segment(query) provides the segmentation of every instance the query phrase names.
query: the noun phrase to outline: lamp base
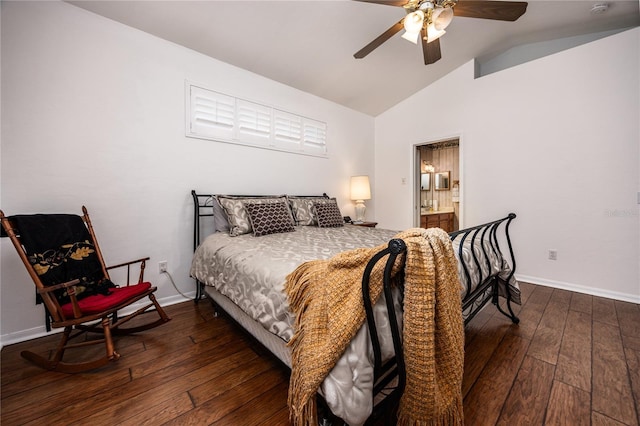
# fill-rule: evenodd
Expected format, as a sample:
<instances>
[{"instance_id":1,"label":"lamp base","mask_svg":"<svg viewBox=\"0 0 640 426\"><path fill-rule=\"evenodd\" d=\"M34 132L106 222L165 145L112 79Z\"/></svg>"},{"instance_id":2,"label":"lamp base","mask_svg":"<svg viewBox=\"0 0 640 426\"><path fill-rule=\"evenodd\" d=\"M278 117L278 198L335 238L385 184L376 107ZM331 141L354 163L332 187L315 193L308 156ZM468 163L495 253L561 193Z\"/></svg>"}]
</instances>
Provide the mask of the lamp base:
<instances>
[{"instance_id":1,"label":"lamp base","mask_svg":"<svg viewBox=\"0 0 640 426\"><path fill-rule=\"evenodd\" d=\"M358 200L356 201L355 210L355 222L363 222L365 217L366 207L363 200Z\"/></svg>"}]
</instances>

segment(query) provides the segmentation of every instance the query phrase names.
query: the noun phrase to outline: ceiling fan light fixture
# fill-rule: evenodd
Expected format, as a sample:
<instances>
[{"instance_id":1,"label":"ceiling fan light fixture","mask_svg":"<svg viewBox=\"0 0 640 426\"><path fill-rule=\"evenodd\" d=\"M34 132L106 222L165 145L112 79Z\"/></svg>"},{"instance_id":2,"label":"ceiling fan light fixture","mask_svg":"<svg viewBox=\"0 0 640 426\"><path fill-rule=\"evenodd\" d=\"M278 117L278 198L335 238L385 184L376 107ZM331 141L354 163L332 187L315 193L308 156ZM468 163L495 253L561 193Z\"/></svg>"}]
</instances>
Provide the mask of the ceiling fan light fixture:
<instances>
[{"instance_id":1,"label":"ceiling fan light fixture","mask_svg":"<svg viewBox=\"0 0 640 426\"><path fill-rule=\"evenodd\" d=\"M434 24L430 24L427 28L427 43L430 43L444 35L446 32L444 29L440 30L436 28Z\"/></svg>"},{"instance_id":2,"label":"ceiling fan light fixture","mask_svg":"<svg viewBox=\"0 0 640 426\"><path fill-rule=\"evenodd\" d=\"M454 16L453 9L447 7L445 8L436 8L432 15L432 22L436 30L445 30L451 22Z\"/></svg>"},{"instance_id":3,"label":"ceiling fan light fixture","mask_svg":"<svg viewBox=\"0 0 640 426\"><path fill-rule=\"evenodd\" d=\"M423 11L418 10L408 14L404 19L404 24L405 32L401 37L415 44L417 44L418 39L423 26L424 22L425 15Z\"/></svg>"},{"instance_id":4,"label":"ceiling fan light fixture","mask_svg":"<svg viewBox=\"0 0 640 426\"><path fill-rule=\"evenodd\" d=\"M424 12L420 10L409 13L404 19L404 27L406 31L411 33L418 32L422 29L423 24L425 16Z\"/></svg>"},{"instance_id":5,"label":"ceiling fan light fixture","mask_svg":"<svg viewBox=\"0 0 640 426\"><path fill-rule=\"evenodd\" d=\"M415 44L417 44L420 34L419 32L412 33L412 32L405 31L405 33L401 36L402 38L411 42Z\"/></svg>"}]
</instances>

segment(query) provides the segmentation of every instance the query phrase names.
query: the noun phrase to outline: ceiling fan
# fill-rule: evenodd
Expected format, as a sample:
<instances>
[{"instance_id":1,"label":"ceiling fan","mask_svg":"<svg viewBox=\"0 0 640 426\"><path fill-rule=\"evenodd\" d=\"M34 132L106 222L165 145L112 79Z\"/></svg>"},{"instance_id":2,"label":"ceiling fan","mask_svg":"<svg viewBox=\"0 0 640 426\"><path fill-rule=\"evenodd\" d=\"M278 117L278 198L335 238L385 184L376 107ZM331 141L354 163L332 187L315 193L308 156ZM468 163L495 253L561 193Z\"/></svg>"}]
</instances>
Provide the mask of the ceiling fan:
<instances>
[{"instance_id":1,"label":"ceiling fan","mask_svg":"<svg viewBox=\"0 0 640 426\"><path fill-rule=\"evenodd\" d=\"M455 16L508 21L515 21L525 13L528 3L519 1L448 0L354 0L356 1L402 7L406 10L407 15L363 48L354 54L354 58L363 58L404 28L405 32L402 37L416 44L421 37L425 65L433 64L441 58L440 42L439 38L445 33L445 29Z\"/></svg>"}]
</instances>

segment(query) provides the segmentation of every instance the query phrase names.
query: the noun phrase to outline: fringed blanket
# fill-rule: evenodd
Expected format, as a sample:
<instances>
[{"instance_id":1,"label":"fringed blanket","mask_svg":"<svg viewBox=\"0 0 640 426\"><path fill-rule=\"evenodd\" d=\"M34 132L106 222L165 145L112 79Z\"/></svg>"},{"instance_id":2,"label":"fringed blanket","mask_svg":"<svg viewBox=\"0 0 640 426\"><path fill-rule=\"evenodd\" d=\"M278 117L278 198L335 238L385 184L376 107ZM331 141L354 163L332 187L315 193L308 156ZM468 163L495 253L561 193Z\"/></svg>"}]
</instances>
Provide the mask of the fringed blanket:
<instances>
[{"instance_id":1,"label":"fringed blanket","mask_svg":"<svg viewBox=\"0 0 640 426\"><path fill-rule=\"evenodd\" d=\"M398 425L463 425L463 413L461 387L464 359L464 334L457 263L448 234L440 229L413 228L398 234L395 238L403 239L407 246L405 266L403 343L407 375L405 390L401 400L398 415ZM303 264L287 277L285 288L292 312L296 315L295 334L289 343L292 347L292 369L289 392L289 404L291 419L294 425L317 425L316 393L320 384L336 363L350 341L364 322L366 316L362 302L361 280L365 266L372 256L387 247L380 246L375 248L354 250L342 253L328 260L311 261ZM370 284L372 303L376 302L383 290L382 276L385 262L380 261L372 271ZM402 260L399 256L393 271L394 275L399 271Z\"/></svg>"}]
</instances>

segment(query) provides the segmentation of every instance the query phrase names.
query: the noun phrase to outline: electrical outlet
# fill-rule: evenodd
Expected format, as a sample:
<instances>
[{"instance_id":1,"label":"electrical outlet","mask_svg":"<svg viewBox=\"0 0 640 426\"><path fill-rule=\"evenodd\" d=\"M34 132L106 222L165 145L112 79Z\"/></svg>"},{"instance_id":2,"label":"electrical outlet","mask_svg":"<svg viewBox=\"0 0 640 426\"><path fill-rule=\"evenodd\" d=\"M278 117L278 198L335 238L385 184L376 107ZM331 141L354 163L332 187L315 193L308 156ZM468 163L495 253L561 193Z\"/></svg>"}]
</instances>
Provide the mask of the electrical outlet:
<instances>
[{"instance_id":1,"label":"electrical outlet","mask_svg":"<svg viewBox=\"0 0 640 426\"><path fill-rule=\"evenodd\" d=\"M548 252L548 259L551 260L557 260L557 254L558 254L556 249L549 249Z\"/></svg>"},{"instance_id":2,"label":"electrical outlet","mask_svg":"<svg viewBox=\"0 0 640 426\"><path fill-rule=\"evenodd\" d=\"M159 273L163 273L167 272L167 261L161 261L158 263Z\"/></svg>"}]
</instances>

